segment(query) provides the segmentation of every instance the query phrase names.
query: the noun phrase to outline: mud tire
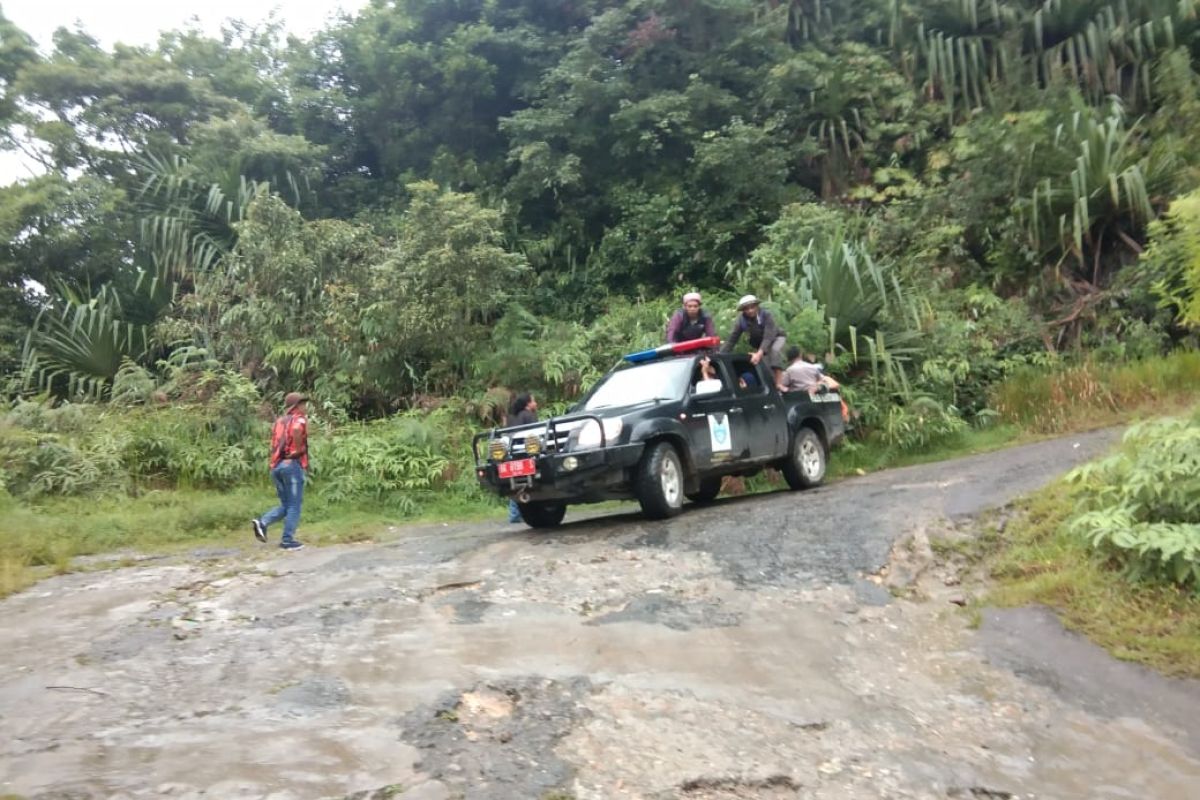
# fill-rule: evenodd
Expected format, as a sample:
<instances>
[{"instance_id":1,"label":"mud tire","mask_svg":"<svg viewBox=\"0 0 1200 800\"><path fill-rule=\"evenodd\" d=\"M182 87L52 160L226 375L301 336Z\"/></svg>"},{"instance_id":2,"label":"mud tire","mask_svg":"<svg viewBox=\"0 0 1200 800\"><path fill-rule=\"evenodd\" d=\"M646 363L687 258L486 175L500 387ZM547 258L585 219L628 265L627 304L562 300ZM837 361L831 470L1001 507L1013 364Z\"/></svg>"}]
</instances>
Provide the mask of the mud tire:
<instances>
[{"instance_id":1,"label":"mud tire","mask_svg":"<svg viewBox=\"0 0 1200 800\"><path fill-rule=\"evenodd\" d=\"M683 490L685 478L681 460L675 448L667 442L661 441L648 446L640 464L635 481L635 492L645 516L650 519L664 519L677 515L682 509L684 494Z\"/></svg>"},{"instance_id":2,"label":"mud tire","mask_svg":"<svg viewBox=\"0 0 1200 800\"><path fill-rule=\"evenodd\" d=\"M825 477L827 468L827 452L819 435L812 428L802 427L797 432L792 441L788 456L782 464L782 471L790 489L801 490L821 485Z\"/></svg>"}]
</instances>

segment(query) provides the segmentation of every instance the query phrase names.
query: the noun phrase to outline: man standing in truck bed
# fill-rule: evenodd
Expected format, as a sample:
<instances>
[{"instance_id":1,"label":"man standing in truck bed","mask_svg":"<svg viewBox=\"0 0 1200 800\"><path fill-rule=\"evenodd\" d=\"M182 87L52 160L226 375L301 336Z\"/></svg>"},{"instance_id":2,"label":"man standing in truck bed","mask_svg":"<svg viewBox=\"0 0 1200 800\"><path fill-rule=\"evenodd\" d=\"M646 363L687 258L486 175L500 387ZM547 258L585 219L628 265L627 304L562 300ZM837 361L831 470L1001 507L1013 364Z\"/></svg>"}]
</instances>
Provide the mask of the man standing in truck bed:
<instances>
[{"instance_id":1,"label":"man standing in truck bed","mask_svg":"<svg viewBox=\"0 0 1200 800\"><path fill-rule=\"evenodd\" d=\"M752 351L751 361L754 365L764 360L774 372L777 386L783 366L783 351L786 344L786 335L778 326L773 316L768 311L761 309L759 299L753 295L745 295L740 299L737 307L740 312L726 341L722 347L722 352L731 352L743 334L747 334Z\"/></svg>"}]
</instances>

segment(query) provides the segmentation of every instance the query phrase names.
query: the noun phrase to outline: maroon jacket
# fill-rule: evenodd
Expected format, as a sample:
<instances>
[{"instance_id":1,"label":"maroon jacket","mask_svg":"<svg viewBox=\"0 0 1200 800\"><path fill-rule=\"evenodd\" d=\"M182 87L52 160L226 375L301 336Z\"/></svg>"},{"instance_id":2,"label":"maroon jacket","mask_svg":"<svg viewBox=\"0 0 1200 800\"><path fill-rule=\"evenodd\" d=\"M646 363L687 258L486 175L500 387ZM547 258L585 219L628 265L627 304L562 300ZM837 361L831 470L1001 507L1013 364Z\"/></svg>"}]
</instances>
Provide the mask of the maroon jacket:
<instances>
[{"instance_id":1,"label":"maroon jacket","mask_svg":"<svg viewBox=\"0 0 1200 800\"><path fill-rule=\"evenodd\" d=\"M712 317L701 309L696 320L689 319L685 309L676 309L669 322L666 331L666 339L668 343L675 343L695 340L701 338L715 336L715 329Z\"/></svg>"}]
</instances>

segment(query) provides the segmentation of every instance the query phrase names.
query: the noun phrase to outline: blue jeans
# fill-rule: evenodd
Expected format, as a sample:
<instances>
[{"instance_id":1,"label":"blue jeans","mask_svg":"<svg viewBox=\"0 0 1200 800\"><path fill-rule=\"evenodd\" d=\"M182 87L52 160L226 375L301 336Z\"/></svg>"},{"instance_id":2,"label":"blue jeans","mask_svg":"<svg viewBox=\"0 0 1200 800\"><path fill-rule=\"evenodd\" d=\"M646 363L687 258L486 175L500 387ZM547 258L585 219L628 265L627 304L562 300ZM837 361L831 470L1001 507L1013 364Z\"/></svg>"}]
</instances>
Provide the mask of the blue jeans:
<instances>
[{"instance_id":1,"label":"blue jeans","mask_svg":"<svg viewBox=\"0 0 1200 800\"><path fill-rule=\"evenodd\" d=\"M271 476L279 499L280 505L265 513L260 519L265 528L283 518L284 528L281 541L285 543L295 541L294 537L300 518L305 478L305 471L297 460L284 460L271 470Z\"/></svg>"},{"instance_id":2,"label":"blue jeans","mask_svg":"<svg viewBox=\"0 0 1200 800\"><path fill-rule=\"evenodd\" d=\"M509 504L509 508L508 523L514 523L521 522L522 520L517 502L514 499L510 499Z\"/></svg>"}]
</instances>

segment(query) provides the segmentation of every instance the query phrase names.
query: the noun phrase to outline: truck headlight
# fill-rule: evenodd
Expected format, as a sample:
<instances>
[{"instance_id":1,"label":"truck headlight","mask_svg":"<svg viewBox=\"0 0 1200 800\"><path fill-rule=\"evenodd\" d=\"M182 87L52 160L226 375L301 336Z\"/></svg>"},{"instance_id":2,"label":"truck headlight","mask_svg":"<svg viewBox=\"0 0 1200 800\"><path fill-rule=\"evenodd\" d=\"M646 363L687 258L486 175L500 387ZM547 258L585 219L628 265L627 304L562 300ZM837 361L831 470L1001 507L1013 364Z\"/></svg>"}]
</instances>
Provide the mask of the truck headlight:
<instances>
[{"instance_id":1,"label":"truck headlight","mask_svg":"<svg viewBox=\"0 0 1200 800\"><path fill-rule=\"evenodd\" d=\"M599 447L601 443L601 427L596 420L588 420L580 430L576 443L577 448L584 449ZM606 445L616 441L624 427L621 419L605 419L603 423L603 436Z\"/></svg>"}]
</instances>

